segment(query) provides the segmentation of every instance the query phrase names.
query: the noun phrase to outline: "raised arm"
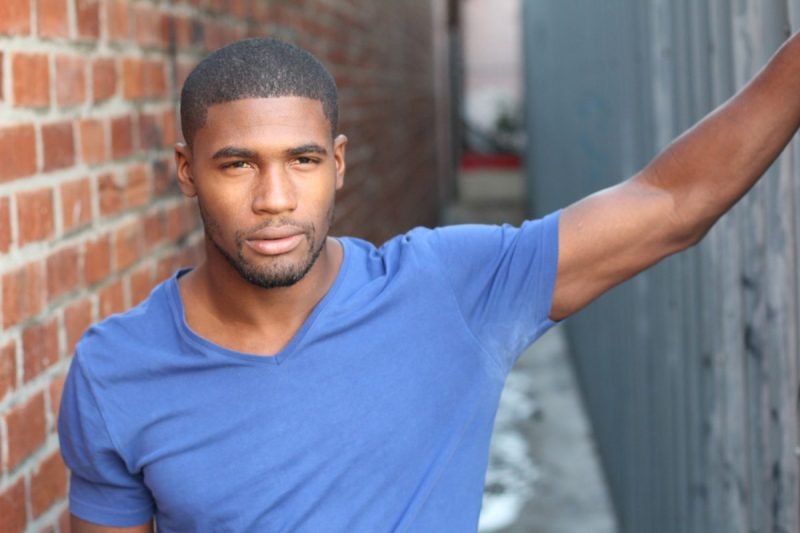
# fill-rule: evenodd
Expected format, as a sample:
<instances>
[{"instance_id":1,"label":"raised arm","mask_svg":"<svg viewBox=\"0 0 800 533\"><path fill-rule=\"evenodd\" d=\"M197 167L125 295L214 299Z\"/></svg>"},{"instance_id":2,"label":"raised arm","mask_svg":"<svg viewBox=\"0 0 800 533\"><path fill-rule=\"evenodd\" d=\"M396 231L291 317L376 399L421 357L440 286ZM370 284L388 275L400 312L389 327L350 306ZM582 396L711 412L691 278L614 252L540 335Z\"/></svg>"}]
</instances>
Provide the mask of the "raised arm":
<instances>
[{"instance_id":1,"label":"raised arm","mask_svg":"<svg viewBox=\"0 0 800 533\"><path fill-rule=\"evenodd\" d=\"M592 195L563 210L560 224L558 272L550 318L562 319L582 308L607 290L672 254L696 244L719 218L749 190L777 157L800 125L800 38L797 34L787 41L757 76L740 92L674 141L643 170L623 183Z\"/></svg>"}]
</instances>

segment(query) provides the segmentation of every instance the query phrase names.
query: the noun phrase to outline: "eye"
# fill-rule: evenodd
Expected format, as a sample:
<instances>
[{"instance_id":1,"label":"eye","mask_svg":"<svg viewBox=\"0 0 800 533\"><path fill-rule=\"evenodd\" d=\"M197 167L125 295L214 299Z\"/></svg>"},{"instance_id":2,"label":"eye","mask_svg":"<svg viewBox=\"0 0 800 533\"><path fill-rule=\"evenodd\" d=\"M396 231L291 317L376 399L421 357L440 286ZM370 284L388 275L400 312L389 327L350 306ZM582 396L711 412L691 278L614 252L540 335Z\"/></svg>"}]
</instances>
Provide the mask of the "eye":
<instances>
[{"instance_id":1,"label":"eye","mask_svg":"<svg viewBox=\"0 0 800 533\"><path fill-rule=\"evenodd\" d=\"M226 163L221 166L222 169L244 169L249 168L253 165L246 161L234 161L232 162Z\"/></svg>"},{"instance_id":2,"label":"eye","mask_svg":"<svg viewBox=\"0 0 800 533\"><path fill-rule=\"evenodd\" d=\"M316 165L319 161L319 160L311 157L305 156L299 156L294 159L293 164L303 166Z\"/></svg>"}]
</instances>

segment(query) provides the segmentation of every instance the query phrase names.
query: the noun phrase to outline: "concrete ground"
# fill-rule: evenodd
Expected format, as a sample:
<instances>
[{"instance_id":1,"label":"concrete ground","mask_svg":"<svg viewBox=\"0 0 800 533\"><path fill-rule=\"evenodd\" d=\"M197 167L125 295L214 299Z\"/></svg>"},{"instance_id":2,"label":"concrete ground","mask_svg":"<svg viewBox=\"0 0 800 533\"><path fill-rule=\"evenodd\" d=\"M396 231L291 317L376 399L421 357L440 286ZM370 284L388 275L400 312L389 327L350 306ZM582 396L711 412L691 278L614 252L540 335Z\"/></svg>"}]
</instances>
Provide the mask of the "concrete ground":
<instances>
[{"instance_id":1,"label":"concrete ground","mask_svg":"<svg viewBox=\"0 0 800 533\"><path fill-rule=\"evenodd\" d=\"M480 532L513 533L617 533L617 528L587 420L569 361L568 347L562 330L557 326L533 345L520 359L508 378L497 416L480 524ZM443 217L445 223L519 223L524 217L524 181L519 171L469 171L459 177L459 201L447 208Z\"/></svg>"}]
</instances>

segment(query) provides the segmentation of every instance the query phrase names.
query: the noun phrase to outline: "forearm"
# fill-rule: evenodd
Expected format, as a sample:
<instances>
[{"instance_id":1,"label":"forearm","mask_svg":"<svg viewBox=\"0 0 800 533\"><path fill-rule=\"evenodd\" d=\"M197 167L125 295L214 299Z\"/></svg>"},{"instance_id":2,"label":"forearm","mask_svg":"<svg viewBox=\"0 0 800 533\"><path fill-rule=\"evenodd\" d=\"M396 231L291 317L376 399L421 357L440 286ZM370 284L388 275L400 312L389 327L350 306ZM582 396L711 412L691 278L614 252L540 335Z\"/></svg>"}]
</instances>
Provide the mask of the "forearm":
<instances>
[{"instance_id":1,"label":"forearm","mask_svg":"<svg viewBox=\"0 0 800 533\"><path fill-rule=\"evenodd\" d=\"M676 140L647 166L636 179L646 180L649 184L668 191L674 199L675 227L689 243L698 241L717 219L751 188L784 148L800 125L800 34L796 34L782 46L765 67L744 89Z\"/></svg>"}]
</instances>

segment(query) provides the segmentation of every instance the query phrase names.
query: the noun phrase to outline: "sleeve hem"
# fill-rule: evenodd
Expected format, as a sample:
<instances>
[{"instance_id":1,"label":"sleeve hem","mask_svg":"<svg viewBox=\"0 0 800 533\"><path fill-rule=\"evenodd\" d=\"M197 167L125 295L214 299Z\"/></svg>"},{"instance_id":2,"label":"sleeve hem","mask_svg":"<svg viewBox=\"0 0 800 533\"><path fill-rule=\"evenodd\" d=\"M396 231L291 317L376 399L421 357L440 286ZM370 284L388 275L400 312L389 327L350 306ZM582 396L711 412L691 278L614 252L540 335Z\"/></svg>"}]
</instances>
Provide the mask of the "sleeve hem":
<instances>
[{"instance_id":1,"label":"sleeve hem","mask_svg":"<svg viewBox=\"0 0 800 533\"><path fill-rule=\"evenodd\" d=\"M114 527L132 527L144 524L153 518L154 513L151 507L143 508L131 511L123 511L111 510L82 502L71 495L69 501L69 511L77 517L83 520L100 525Z\"/></svg>"},{"instance_id":2,"label":"sleeve hem","mask_svg":"<svg viewBox=\"0 0 800 533\"><path fill-rule=\"evenodd\" d=\"M541 243L541 250L546 251L553 250L552 256L542 263L541 270L542 277L547 281L539 286L540 287L537 301L542 302L542 307L539 311L542 318L537 329L543 332L561 321L552 321L549 317L552 307L558 269L559 251L559 228L561 209L546 216L543 220L546 230L542 232Z\"/></svg>"}]
</instances>

